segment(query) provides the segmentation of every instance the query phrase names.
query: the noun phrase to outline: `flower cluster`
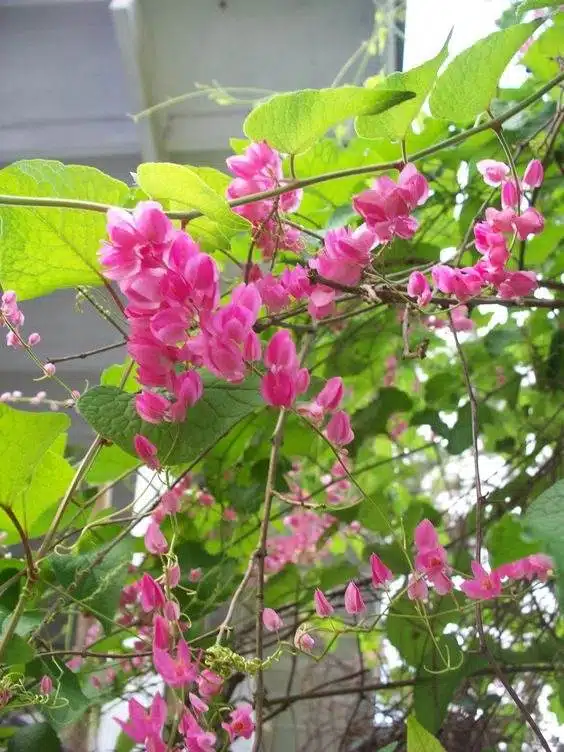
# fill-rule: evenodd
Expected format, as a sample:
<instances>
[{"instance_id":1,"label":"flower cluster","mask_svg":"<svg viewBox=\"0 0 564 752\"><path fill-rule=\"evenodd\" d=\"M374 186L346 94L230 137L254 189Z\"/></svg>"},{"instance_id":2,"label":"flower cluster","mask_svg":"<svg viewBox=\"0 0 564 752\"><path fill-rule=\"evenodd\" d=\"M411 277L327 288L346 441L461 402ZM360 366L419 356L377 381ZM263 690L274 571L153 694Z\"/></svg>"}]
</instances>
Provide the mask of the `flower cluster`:
<instances>
[{"instance_id":1,"label":"flower cluster","mask_svg":"<svg viewBox=\"0 0 564 752\"><path fill-rule=\"evenodd\" d=\"M278 196L235 206L234 211L249 220L253 226L253 240L256 247L260 248L265 259L271 259L279 249L283 249L297 251L301 250L300 231L280 222L278 212L291 213L298 209L302 199L303 191L299 189L285 192ZM250 195L274 190L285 184L280 154L265 142L250 144L243 154L232 156L227 159L227 165L234 176L227 189L227 198L236 201Z\"/></svg>"},{"instance_id":2,"label":"flower cluster","mask_svg":"<svg viewBox=\"0 0 564 752\"><path fill-rule=\"evenodd\" d=\"M430 271L435 290L455 297L462 303L479 294L488 287L492 287L500 298L507 299L525 296L533 292L538 283L535 273L527 271L512 271L506 267L511 257L509 237L523 241L533 235L539 234L544 229L544 218L532 205L521 211L521 201L525 191L541 185L543 178L542 164L537 160L531 160L519 186L509 176L510 168L503 163L492 160L483 160L477 166L487 184L496 187L501 186L501 210L489 206L485 212L485 221L478 222L474 227L474 246L483 257L471 267L455 268L442 264L435 265ZM430 302L433 293L425 274L415 270L410 276L406 292L416 299L418 305L424 307ZM471 327L458 326L463 329Z\"/></svg>"},{"instance_id":3,"label":"flower cluster","mask_svg":"<svg viewBox=\"0 0 564 752\"><path fill-rule=\"evenodd\" d=\"M207 728L206 716L215 697L221 693L224 681L220 675L205 666L202 661L203 655L201 651L194 654L184 636L189 624L181 619L180 608L172 593L173 589L179 585L181 573L177 564L167 567L161 580L155 580L149 573L144 573L140 579L123 589L120 602L127 619L119 619L125 625L135 622L140 625L138 629L139 638L133 647L142 650L148 642L152 645L152 666L169 688L186 692L189 705L182 706L178 730L183 737L187 749L212 751L216 748L217 734ZM116 719L124 732L138 744L145 744L147 749L159 751L167 748L162 736L169 710L158 692L153 698L150 708L146 710L134 699L129 700L129 717L127 721ZM229 719L221 723L230 742L239 737L250 738L253 730L252 707L247 703L242 703L231 712ZM143 659L133 658L139 664Z\"/></svg>"}]
</instances>

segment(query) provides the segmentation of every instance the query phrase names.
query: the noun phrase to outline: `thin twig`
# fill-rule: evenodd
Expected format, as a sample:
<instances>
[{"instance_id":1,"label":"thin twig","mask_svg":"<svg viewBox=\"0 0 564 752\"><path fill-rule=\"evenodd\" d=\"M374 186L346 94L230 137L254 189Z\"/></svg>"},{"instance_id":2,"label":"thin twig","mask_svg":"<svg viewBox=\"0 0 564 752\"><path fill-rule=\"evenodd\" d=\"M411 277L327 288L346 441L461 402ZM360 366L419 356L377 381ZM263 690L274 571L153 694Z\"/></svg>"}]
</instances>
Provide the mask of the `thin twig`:
<instances>
[{"instance_id":1,"label":"thin twig","mask_svg":"<svg viewBox=\"0 0 564 752\"><path fill-rule=\"evenodd\" d=\"M483 540L482 519L482 513L485 502L485 498L482 491L479 463L479 449L478 444L479 428L478 404L471 382L468 365L463 351L459 341L450 311L448 316L456 347L461 363L465 383L470 403L472 436L472 447L474 464L476 499L476 520L475 531L476 537L475 560L481 564L482 544ZM513 700L527 723L545 750L552 751L540 728L531 714L506 677L502 668L493 655L487 642L483 621L481 602L477 601L475 608L476 624L481 651L487 659L495 674Z\"/></svg>"},{"instance_id":2,"label":"thin twig","mask_svg":"<svg viewBox=\"0 0 564 752\"><path fill-rule=\"evenodd\" d=\"M256 657L262 664L263 656L263 626L262 622L264 607L264 563L267 551L266 547L276 472L286 416L286 410L281 407L272 438L272 443L265 489L263 516L260 529L258 546L254 556L257 562L258 578L256 598L257 602L256 615ZM258 669L256 680L255 701L255 732L252 752L257 752L261 749L263 726L264 685L262 665Z\"/></svg>"},{"instance_id":3,"label":"thin twig","mask_svg":"<svg viewBox=\"0 0 564 752\"><path fill-rule=\"evenodd\" d=\"M55 364L81 359L85 359L91 356L117 349L126 345L126 340L121 340L121 341L82 352L55 358L50 358L49 362Z\"/></svg>"}]
</instances>

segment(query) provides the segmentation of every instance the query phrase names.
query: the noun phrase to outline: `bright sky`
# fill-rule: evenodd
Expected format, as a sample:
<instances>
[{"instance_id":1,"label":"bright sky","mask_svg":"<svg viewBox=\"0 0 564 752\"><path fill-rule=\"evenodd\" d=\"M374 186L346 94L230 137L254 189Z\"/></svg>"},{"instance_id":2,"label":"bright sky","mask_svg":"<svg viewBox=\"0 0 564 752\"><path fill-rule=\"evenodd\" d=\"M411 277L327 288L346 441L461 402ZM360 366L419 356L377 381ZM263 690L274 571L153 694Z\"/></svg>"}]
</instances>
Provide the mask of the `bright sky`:
<instances>
[{"instance_id":1,"label":"bright sky","mask_svg":"<svg viewBox=\"0 0 564 752\"><path fill-rule=\"evenodd\" d=\"M508 0L407 0L406 37L404 59L404 69L409 69L436 55L446 39L450 29L454 26L454 31L450 46L451 53L457 54L481 38L496 30L495 22L509 5Z\"/></svg>"}]
</instances>

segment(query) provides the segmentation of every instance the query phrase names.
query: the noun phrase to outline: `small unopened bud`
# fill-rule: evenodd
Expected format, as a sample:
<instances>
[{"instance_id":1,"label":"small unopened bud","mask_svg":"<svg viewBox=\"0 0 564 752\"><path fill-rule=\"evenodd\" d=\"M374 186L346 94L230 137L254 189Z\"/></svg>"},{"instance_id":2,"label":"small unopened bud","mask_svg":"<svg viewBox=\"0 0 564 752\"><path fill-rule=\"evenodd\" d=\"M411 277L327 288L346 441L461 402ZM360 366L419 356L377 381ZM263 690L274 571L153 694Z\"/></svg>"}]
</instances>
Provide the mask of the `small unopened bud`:
<instances>
[{"instance_id":1,"label":"small unopened bud","mask_svg":"<svg viewBox=\"0 0 564 752\"><path fill-rule=\"evenodd\" d=\"M39 687L41 695L48 695L52 692L53 688L53 684L51 678L47 675L45 675L41 678Z\"/></svg>"},{"instance_id":2,"label":"small unopened bud","mask_svg":"<svg viewBox=\"0 0 564 752\"><path fill-rule=\"evenodd\" d=\"M52 363L49 362L44 364L43 369L46 375L50 377L54 376L56 372L56 366Z\"/></svg>"},{"instance_id":3,"label":"small unopened bud","mask_svg":"<svg viewBox=\"0 0 564 752\"><path fill-rule=\"evenodd\" d=\"M41 339L40 334L36 332L29 334L28 341L28 345L29 347L33 347L38 344L40 343Z\"/></svg>"},{"instance_id":4,"label":"small unopened bud","mask_svg":"<svg viewBox=\"0 0 564 752\"><path fill-rule=\"evenodd\" d=\"M12 393L10 392L5 392L1 394L0 395L0 402L7 402L11 401L12 397Z\"/></svg>"}]
</instances>

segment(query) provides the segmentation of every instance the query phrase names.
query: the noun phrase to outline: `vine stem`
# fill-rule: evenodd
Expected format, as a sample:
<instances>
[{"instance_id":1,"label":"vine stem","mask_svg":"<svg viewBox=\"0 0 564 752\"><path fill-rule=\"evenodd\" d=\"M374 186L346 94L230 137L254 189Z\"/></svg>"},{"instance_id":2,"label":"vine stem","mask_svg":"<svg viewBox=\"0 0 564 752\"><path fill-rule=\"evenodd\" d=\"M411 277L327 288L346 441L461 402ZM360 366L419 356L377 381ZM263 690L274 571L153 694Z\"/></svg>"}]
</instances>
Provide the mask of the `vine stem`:
<instances>
[{"instance_id":1,"label":"vine stem","mask_svg":"<svg viewBox=\"0 0 564 752\"><path fill-rule=\"evenodd\" d=\"M264 679L262 666L263 656L263 627L262 620L264 608L264 563L266 555L266 545L273 497L274 486L279 454L282 443L286 413L285 409L281 407L272 438L272 443L265 489L263 518L261 524L258 547L252 559L257 561L258 577L256 600L256 656L260 663L256 678L255 701L255 729L253 747L253 752L260 750L262 742L263 723L264 689Z\"/></svg>"},{"instance_id":2,"label":"vine stem","mask_svg":"<svg viewBox=\"0 0 564 752\"><path fill-rule=\"evenodd\" d=\"M465 383L470 403L472 438L472 447L474 466L476 498L476 531L475 560L481 564L481 559L483 539L482 514L485 499L482 488L480 475L478 438L479 434L478 404L471 380L467 361L459 341L450 311L448 311L450 325L461 364ZM535 720L505 675L502 667L493 655L487 641L483 622L482 605L478 600L475 605L476 625L481 650L488 661L495 674L520 711L522 715L542 746L547 752L551 752L551 748Z\"/></svg>"},{"instance_id":3,"label":"vine stem","mask_svg":"<svg viewBox=\"0 0 564 752\"><path fill-rule=\"evenodd\" d=\"M289 180L285 184L268 191L253 194L227 202L232 208L275 197L291 191L331 180L394 169L402 169L403 159L333 171L297 180ZM505 122L535 102L564 80L564 70L535 92L497 117L459 133L434 145L413 153L410 157L411 162L415 162L450 147L454 146L472 136L489 130L498 128ZM0 205L65 208L86 210L105 213L111 206L103 203L61 198L6 195L0 195ZM170 218L189 221L202 216L202 212L198 211L181 212L166 212Z\"/></svg>"}]
</instances>

